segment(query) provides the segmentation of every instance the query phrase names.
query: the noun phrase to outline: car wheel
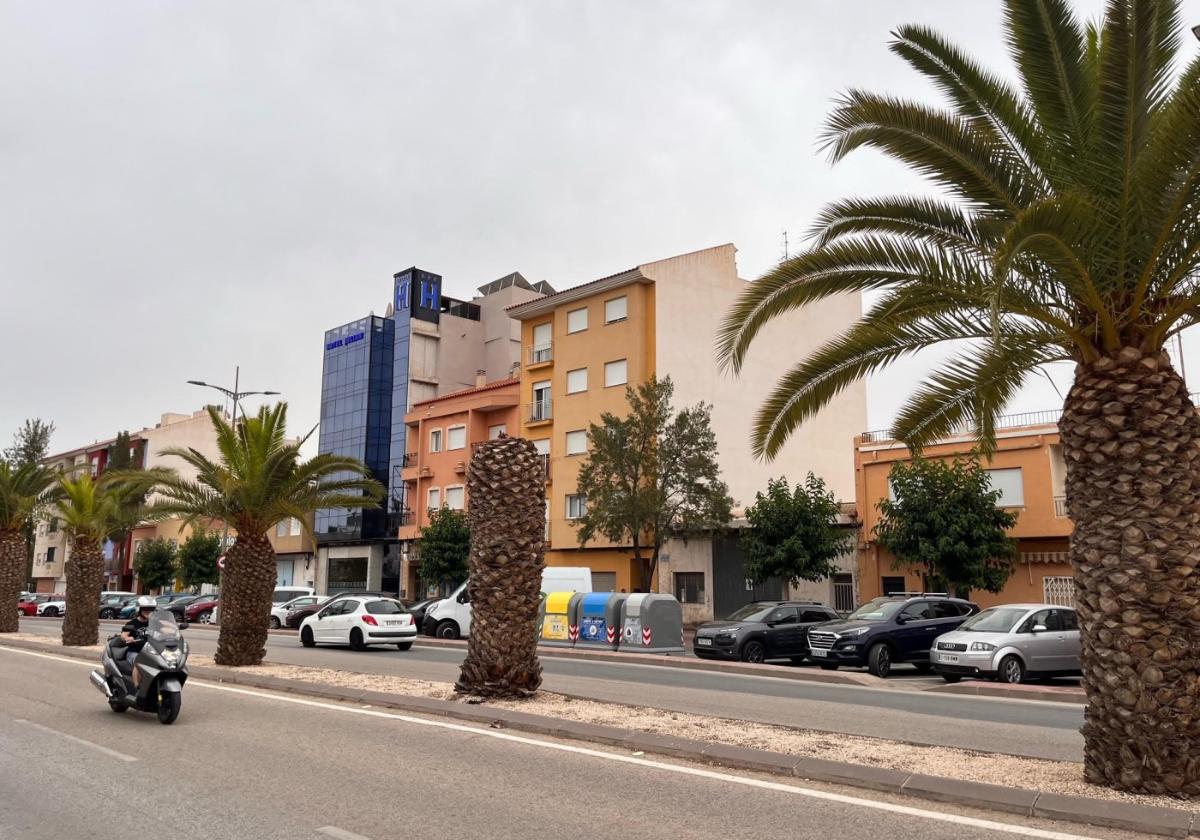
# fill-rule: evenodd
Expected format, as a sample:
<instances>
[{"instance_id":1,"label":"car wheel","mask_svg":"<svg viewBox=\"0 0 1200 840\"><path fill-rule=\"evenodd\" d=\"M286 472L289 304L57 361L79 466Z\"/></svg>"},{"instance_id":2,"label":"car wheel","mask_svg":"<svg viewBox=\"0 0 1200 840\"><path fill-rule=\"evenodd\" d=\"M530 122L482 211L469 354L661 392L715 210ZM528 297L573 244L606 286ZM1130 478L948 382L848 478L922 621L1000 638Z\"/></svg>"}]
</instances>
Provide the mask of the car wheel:
<instances>
[{"instance_id":1,"label":"car wheel","mask_svg":"<svg viewBox=\"0 0 1200 840\"><path fill-rule=\"evenodd\" d=\"M48 617L57 617L59 612L57 608L51 607L43 611L43 616Z\"/></svg>"},{"instance_id":2,"label":"car wheel","mask_svg":"<svg viewBox=\"0 0 1200 840\"><path fill-rule=\"evenodd\" d=\"M740 658L743 662L754 663L760 663L764 662L765 656L765 647L761 642L752 640L743 644L740 653Z\"/></svg>"},{"instance_id":3,"label":"car wheel","mask_svg":"<svg viewBox=\"0 0 1200 840\"><path fill-rule=\"evenodd\" d=\"M205 611L200 613L197 617L197 621L202 624L212 624L212 611Z\"/></svg>"},{"instance_id":4,"label":"car wheel","mask_svg":"<svg viewBox=\"0 0 1200 840\"><path fill-rule=\"evenodd\" d=\"M1000 664L999 671L999 679L1003 682L1011 684L1019 684L1023 682L1025 678L1025 667L1019 658L1013 655L1009 655L1004 658Z\"/></svg>"},{"instance_id":5,"label":"car wheel","mask_svg":"<svg viewBox=\"0 0 1200 840\"><path fill-rule=\"evenodd\" d=\"M406 651L410 650L413 646L413 642L405 642L397 643L396 646L400 651Z\"/></svg>"},{"instance_id":6,"label":"car wheel","mask_svg":"<svg viewBox=\"0 0 1200 840\"><path fill-rule=\"evenodd\" d=\"M105 619L112 619L116 617L115 612L111 609L107 608L102 610L100 614L100 618Z\"/></svg>"},{"instance_id":7,"label":"car wheel","mask_svg":"<svg viewBox=\"0 0 1200 840\"><path fill-rule=\"evenodd\" d=\"M352 628L349 638L349 644L351 649L357 651L361 651L366 649L363 636L362 631L357 628Z\"/></svg>"},{"instance_id":8,"label":"car wheel","mask_svg":"<svg viewBox=\"0 0 1200 840\"><path fill-rule=\"evenodd\" d=\"M301 631L300 637L302 645L307 648L311 648L315 646L315 641L311 627L306 626Z\"/></svg>"},{"instance_id":9,"label":"car wheel","mask_svg":"<svg viewBox=\"0 0 1200 840\"><path fill-rule=\"evenodd\" d=\"M447 619L442 621L436 626L435 635L437 638L454 640L460 638L459 626L452 620Z\"/></svg>"},{"instance_id":10,"label":"car wheel","mask_svg":"<svg viewBox=\"0 0 1200 840\"><path fill-rule=\"evenodd\" d=\"M942 679L947 683L954 684L959 683L962 679L962 675L952 674L941 674Z\"/></svg>"},{"instance_id":11,"label":"car wheel","mask_svg":"<svg viewBox=\"0 0 1200 840\"><path fill-rule=\"evenodd\" d=\"M271 616L270 621L270 629L277 630L281 628L281 623L279 619L275 616Z\"/></svg>"},{"instance_id":12,"label":"car wheel","mask_svg":"<svg viewBox=\"0 0 1200 840\"><path fill-rule=\"evenodd\" d=\"M889 647L883 643L878 643L871 647L868 656L868 671L873 675L880 678L886 678L889 676L891 667L891 653Z\"/></svg>"},{"instance_id":13,"label":"car wheel","mask_svg":"<svg viewBox=\"0 0 1200 840\"><path fill-rule=\"evenodd\" d=\"M834 671L838 670L839 666L838 664L830 664L822 663L820 666L821 670Z\"/></svg>"}]
</instances>

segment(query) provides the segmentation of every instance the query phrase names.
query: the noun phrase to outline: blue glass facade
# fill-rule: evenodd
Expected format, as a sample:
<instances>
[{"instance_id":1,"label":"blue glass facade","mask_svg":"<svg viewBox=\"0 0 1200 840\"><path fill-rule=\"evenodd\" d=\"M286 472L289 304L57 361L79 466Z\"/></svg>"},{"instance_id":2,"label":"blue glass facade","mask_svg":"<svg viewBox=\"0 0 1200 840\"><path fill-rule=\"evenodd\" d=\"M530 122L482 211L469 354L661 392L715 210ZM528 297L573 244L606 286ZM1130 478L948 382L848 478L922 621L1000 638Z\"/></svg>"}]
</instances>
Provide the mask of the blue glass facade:
<instances>
[{"instance_id":1,"label":"blue glass facade","mask_svg":"<svg viewBox=\"0 0 1200 840\"><path fill-rule=\"evenodd\" d=\"M396 323L392 319L371 316L325 332L324 345L319 451L357 458L365 463L378 481L388 486ZM386 513L383 509L366 510L322 509L316 513L315 531L321 542L383 538L387 536Z\"/></svg>"}]
</instances>

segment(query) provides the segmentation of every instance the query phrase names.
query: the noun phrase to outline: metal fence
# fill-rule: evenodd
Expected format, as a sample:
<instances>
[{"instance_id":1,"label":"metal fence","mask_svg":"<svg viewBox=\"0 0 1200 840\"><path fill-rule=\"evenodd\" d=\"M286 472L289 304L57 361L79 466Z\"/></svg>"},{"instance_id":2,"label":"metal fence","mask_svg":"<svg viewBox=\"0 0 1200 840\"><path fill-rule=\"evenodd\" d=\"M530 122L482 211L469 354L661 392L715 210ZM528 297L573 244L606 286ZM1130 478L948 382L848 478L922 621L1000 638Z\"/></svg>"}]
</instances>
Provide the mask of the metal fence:
<instances>
[{"instance_id":1,"label":"metal fence","mask_svg":"<svg viewBox=\"0 0 1200 840\"><path fill-rule=\"evenodd\" d=\"M1068 576L1045 576L1043 580L1043 594L1044 602L1058 606L1075 607L1075 588L1073 578Z\"/></svg>"}]
</instances>

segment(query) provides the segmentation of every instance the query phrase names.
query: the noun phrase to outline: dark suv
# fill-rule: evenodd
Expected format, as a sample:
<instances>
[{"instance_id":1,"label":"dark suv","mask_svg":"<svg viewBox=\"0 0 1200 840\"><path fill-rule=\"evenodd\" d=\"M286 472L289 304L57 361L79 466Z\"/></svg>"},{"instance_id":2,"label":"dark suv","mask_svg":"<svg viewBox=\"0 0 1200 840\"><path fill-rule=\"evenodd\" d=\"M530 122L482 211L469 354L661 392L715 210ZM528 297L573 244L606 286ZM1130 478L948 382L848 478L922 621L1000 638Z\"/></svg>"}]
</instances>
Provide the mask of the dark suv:
<instances>
[{"instance_id":1,"label":"dark suv","mask_svg":"<svg viewBox=\"0 0 1200 840\"><path fill-rule=\"evenodd\" d=\"M758 663L770 659L789 658L796 662L803 661L808 651L808 632L810 627L840 619L839 615L829 607L810 601L761 601L748 604L740 608L724 620L708 622L697 627L692 651L699 658L731 659Z\"/></svg>"},{"instance_id":2,"label":"dark suv","mask_svg":"<svg viewBox=\"0 0 1200 840\"><path fill-rule=\"evenodd\" d=\"M936 637L954 630L980 608L966 600L930 593L905 593L873 599L844 620L815 629L808 634L811 658L827 670L836 670L839 666L866 667L876 677L888 677L894 662L909 662L923 670L930 669L929 651Z\"/></svg>"}]
</instances>

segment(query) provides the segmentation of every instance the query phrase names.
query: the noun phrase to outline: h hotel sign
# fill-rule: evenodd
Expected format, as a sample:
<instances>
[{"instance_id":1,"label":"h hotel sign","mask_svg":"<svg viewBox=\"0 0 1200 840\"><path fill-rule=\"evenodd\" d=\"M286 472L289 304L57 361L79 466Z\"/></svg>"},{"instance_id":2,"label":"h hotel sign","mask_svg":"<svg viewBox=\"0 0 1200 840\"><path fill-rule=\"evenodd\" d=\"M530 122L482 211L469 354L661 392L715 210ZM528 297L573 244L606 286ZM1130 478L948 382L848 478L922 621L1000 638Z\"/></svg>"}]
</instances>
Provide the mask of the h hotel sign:
<instances>
[{"instance_id":1,"label":"h hotel sign","mask_svg":"<svg viewBox=\"0 0 1200 840\"><path fill-rule=\"evenodd\" d=\"M441 307L440 303L441 276L414 267L394 275L394 309L398 317L404 312L409 317L437 323L440 318Z\"/></svg>"}]
</instances>

